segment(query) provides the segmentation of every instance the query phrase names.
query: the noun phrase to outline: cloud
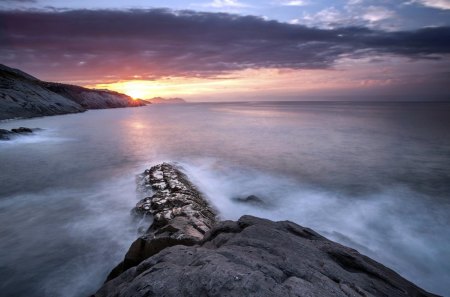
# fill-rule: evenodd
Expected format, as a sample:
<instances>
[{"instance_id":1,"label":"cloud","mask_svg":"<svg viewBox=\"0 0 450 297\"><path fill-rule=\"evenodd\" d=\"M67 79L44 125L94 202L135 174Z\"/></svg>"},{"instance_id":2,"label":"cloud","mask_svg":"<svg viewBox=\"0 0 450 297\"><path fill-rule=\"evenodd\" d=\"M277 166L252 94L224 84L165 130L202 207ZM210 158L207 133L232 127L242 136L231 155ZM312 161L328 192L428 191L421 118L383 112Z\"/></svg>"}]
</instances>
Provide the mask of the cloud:
<instances>
[{"instance_id":1,"label":"cloud","mask_svg":"<svg viewBox=\"0 0 450 297\"><path fill-rule=\"evenodd\" d=\"M376 6L369 6L362 16L363 19L368 21L372 23L374 22L378 22L384 20L395 17L395 13L392 11L384 7Z\"/></svg>"},{"instance_id":2,"label":"cloud","mask_svg":"<svg viewBox=\"0 0 450 297\"><path fill-rule=\"evenodd\" d=\"M0 3L3 2L18 3L35 3L38 1L36 0L1 0Z\"/></svg>"},{"instance_id":3,"label":"cloud","mask_svg":"<svg viewBox=\"0 0 450 297\"><path fill-rule=\"evenodd\" d=\"M381 6L368 5L360 0L359 1L354 0L350 1L341 9L331 6L312 14L308 13L304 13L303 18L294 19L291 23L306 24L323 28L331 29L339 27L354 26L366 27L382 29L392 29L398 18L395 12L385 7Z\"/></svg>"},{"instance_id":4,"label":"cloud","mask_svg":"<svg viewBox=\"0 0 450 297\"><path fill-rule=\"evenodd\" d=\"M258 17L218 13L206 13L190 11L173 11L161 9L120 11L102 10L93 11L87 10L38 12L34 11L0 11L0 63L21 67L38 75L45 68L54 76L61 75L68 79L82 78L87 79L96 78L114 80L121 79L132 79L136 74L150 80L165 76L180 76L211 77L241 69L276 68L303 69L329 69L342 57L358 57L376 54L397 55L416 59L450 53L450 27L436 27L412 31L388 32L360 27L322 29L264 20Z\"/></svg>"},{"instance_id":5,"label":"cloud","mask_svg":"<svg viewBox=\"0 0 450 297\"><path fill-rule=\"evenodd\" d=\"M205 7L220 8L240 8L249 7L249 5L238 1L236 0L212 0L214 1L207 3L197 5L200 6Z\"/></svg>"},{"instance_id":6,"label":"cloud","mask_svg":"<svg viewBox=\"0 0 450 297\"><path fill-rule=\"evenodd\" d=\"M363 3L363 0L348 0L347 3L349 5L358 5Z\"/></svg>"},{"instance_id":7,"label":"cloud","mask_svg":"<svg viewBox=\"0 0 450 297\"><path fill-rule=\"evenodd\" d=\"M414 0L409 2L410 3L418 3L425 6L435 8L437 9L450 10L450 0Z\"/></svg>"},{"instance_id":8,"label":"cloud","mask_svg":"<svg viewBox=\"0 0 450 297\"><path fill-rule=\"evenodd\" d=\"M344 13L334 7L329 7L321 10L314 14L306 14L303 19L309 24L314 25L318 25L325 28L331 29L337 26L344 26L355 21L354 17L344 15ZM296 23L302 23L299 19Z\"/></svg>"},{"instance_id":9,"label":"cloud","mask_svg":"<svg viewBox=\"0 0 450 297\"><path fill-rule=\"evenodd\" d=\"M280 4L284 6L305 6L309 4L309 2L304 0L291 0L289 1L281 1L281 3Z\"/></svg>"}]
</instances>

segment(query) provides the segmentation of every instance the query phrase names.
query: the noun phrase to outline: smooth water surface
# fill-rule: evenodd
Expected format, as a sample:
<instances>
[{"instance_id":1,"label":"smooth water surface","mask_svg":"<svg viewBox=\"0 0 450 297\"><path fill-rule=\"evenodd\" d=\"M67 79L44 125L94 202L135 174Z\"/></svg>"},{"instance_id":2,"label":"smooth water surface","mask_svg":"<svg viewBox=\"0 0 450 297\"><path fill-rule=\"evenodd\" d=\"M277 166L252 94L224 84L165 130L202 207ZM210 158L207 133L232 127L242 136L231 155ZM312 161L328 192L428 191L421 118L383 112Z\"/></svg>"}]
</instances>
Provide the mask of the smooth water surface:
<instances>
[{"instance_id":1,"label":"smooth water surface","mask_svg":"<svg viewBox=\"0 0 450 297\"><path fill-rule=\"evenodd\" d=\"M137 233L129 211L139 199L135 189L135 175L152 165L162 161L178 161L190 177L208 197L224 219L235 219L244 214L252 214L276 220L290 220L313 229L334 240L349 245L381 262L429 291L450 296L450 103L359 103L261 102L257 103L228 103L192 104L92 111L78 114L1 122L0 128L37 127L44 129L35 134L0 143L0 289L2 296L87 296L97 290L110 270L121 260ZM266 204L260 206L240 204L232 198L254 194L264 200Z\"/></svg>"}]
</instances>

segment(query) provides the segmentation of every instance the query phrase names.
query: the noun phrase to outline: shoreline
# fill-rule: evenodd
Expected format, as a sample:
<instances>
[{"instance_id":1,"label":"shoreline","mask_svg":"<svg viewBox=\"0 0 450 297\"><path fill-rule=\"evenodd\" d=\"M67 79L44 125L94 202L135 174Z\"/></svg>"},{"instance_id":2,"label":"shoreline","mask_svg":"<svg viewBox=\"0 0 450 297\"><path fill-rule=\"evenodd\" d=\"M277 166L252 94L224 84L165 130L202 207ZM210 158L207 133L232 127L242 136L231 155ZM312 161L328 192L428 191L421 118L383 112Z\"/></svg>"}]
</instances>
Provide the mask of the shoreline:
<instances>
[{"instance_id":1,"label":"shoreline","mask_svg":"<svg viewBox=\"0 0 450 297\"><path fill-rule=\"evenodd\" d=\"M46 115L40 115L25 117L19 117L3 119L0 119L0 124L20 120L25 120L39 118L50 117L61 116L86 113L90 111L103 110L118 109L135 108L144 107L150 105L149 103L148 105L136 106L116 107L105 108L91 109L87 109L82 111L76 112L72 112L56 114Z\"/></svg>"}]
</instances>

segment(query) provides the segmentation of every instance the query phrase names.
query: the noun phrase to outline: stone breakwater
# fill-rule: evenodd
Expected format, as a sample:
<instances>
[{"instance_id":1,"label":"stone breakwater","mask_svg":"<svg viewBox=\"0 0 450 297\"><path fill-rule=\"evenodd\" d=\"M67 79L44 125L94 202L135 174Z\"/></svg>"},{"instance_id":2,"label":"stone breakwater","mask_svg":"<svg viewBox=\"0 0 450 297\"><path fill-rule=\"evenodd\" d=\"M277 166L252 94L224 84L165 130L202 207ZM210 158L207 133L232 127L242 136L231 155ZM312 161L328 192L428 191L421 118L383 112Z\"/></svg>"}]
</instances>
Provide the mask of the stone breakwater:
<instances>
[{"instance_id":1,"label":"stone breakwater","mask_svg":"<svg viewBox=\"0 0 450 297\"><path fill-rule=\"evenodd\" d=\"M138 177L138 183L139 191L145 194L152 194L151 196L147 196L137 203L133 213L138 216L153 216L153 222L145 233L132 244L122 263L115 268L108 277L108 281L131 267L135 266L149 257L170 246L181 245L189 246L199 243L216 222L216 212L196 188L176 166L166 163L154 166Z\"/></svg>"},{"instance_id":2,"label":"stone breakwater","mask_svg":"<svg viewBox=\"0 0 450 297\"><path fill-rule=\"evenodd\" d=\"M165 163L148 169L141 177L141 187L154 194L139 201L134 211L137 215L153 215L154 221L145 233L133 243L123 262L112 271L106 283L94 296L99 297L189 296L397 296L436 296L425 291L402 277L392 270L352 249L331 241L312 230L287 221L275 222L250 216L243 216L237 221L216 221L216 214L196 188L176 166Z\"/></svg>"}]
</instances>

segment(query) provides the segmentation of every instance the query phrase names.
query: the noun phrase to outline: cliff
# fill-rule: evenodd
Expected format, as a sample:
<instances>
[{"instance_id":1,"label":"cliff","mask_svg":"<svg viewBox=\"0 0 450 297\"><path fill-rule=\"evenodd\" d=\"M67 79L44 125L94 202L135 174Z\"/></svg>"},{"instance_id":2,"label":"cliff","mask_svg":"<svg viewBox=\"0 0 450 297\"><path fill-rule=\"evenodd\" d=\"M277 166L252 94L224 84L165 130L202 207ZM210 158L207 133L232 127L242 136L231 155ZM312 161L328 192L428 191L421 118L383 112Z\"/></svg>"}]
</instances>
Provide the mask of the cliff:
<instances>
[{"instance_id":1,"label":"cliff","mask_svg":"<svg viewBox=\"0 0 450 297\"><path fill-rule=\"evenodd\" d=\"M129 96L117 92L106 90L100 90L84 88L79 86L55 83L45 83L45 87L49 90L75 102L87 109L102 109L111 108L132 107L145 105L139 100L134 100Z\"/></svg>"},{"instance_id":2,"label":"cliff","mask_svg":"<svg viewBox=\"0 0 450 297\"><path fill-rule=\"evenodd\" d=\"M0 120L19 117L29 117L54 115L81 112L86 110L77 103L48 89L43 86L41 81L27 74L15 69L10 68L0 64Z\"/></svg>"},{"instance_id":3,"label":"cliff","mask_svg":"<svg viewBox=\"0 0 450 297\"><path fill-rule=\"evenodd\" d=\"M287 221L275 222L250 216L243 216L237 221L217 221L215 212L178 167L165 163L147 170L140 178L140 188L150 195L139 202L133 212L140 216L153 215L154 221L145 233L133 243L123 262L113 270L105 284L94 296L98 297L179 296L368 296L436 296L425 291L403 278L392 270L352 249L329 240L312 230Z\"/></svg>"},{"instance_id":4,"label":"cliff","mask_svg":"<svg viewBox=\"0 0 450 297\"><path fill-rule=\"evenodd\" d=\"M54 115L71 113L82 112L88 109L96 109L126 107L145 106L144 102L134 100L130 97L123 94L105 90L93 90L77 86L46 82L40 80L19 70L11 68L0 64L0 120L21 117L30 117Z\"/></svg>"}]
</instances>

